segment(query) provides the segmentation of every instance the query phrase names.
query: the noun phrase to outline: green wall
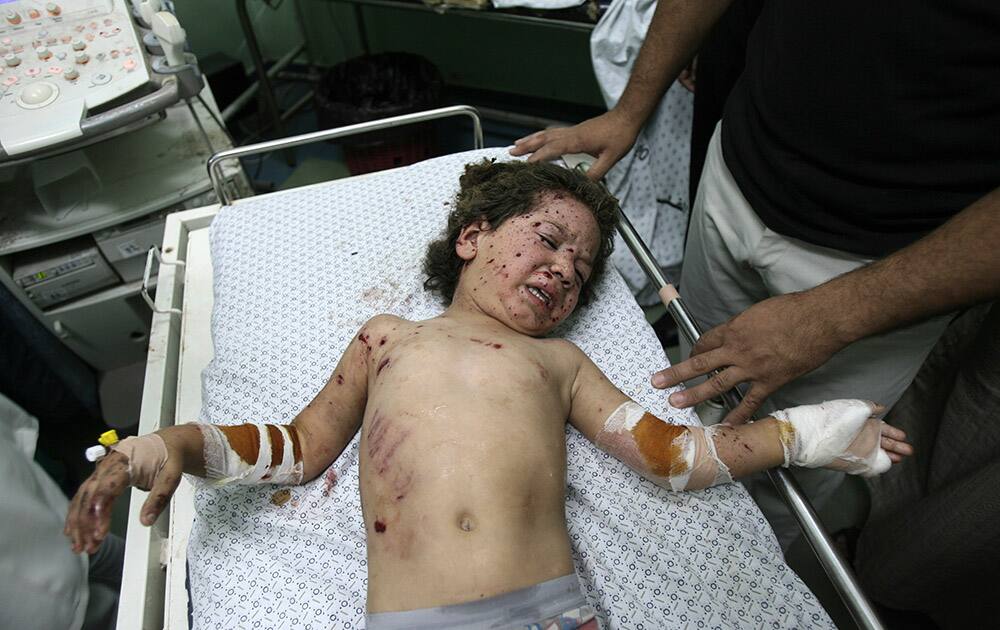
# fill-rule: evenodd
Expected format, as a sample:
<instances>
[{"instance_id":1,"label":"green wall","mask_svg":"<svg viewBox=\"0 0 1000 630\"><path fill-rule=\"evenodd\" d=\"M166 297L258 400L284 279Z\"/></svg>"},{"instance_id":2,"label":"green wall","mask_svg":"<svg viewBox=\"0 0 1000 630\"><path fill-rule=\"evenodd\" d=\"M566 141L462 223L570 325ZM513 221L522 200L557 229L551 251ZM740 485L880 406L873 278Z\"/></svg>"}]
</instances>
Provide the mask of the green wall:
<instances>
[{"instance_id":1,"label":"green wall","mask_svg":"<svg viewBox=\"0 0 1000 630\"><path fill-rule=\"evenodd\" d=\"M413 10L368 6L361 9L371 51L405 51L424 55L439 67L450 84L601 107L603 103L590 65L588 32L562 28ZM249 70L250 62L236 16L235 3L227 0L175 0L178 16L197 55L220 52L241 60ZM354 5L320 0L299 0L306 40L316 63L331 65L362 52ZM248 5L264 56L275 60L302 38L295 12L295 0L285 0L275 11L259 0L250 0Z\"/></svg>"}]
</instances>

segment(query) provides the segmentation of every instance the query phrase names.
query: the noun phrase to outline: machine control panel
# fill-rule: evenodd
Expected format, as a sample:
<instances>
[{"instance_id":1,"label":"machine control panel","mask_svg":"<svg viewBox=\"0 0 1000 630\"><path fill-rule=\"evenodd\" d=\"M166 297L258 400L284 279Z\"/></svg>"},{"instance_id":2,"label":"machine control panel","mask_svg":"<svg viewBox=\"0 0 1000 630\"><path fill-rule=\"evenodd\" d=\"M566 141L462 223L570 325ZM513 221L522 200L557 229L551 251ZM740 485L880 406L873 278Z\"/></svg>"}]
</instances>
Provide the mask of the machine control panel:
<instances>
[{"instance_id":1,"label":"machine control panel","mask_svg":"<svg viewBox=\"0 0 1000 630\"><path fill-rule=\"evenodd\" d=\"M42 2L35 0L0 0L0 145L9 157L82 136L80 122L88 112L148 83L151 77L127 0L64 0L60 2Z\"/></svg>"}]
</instances>

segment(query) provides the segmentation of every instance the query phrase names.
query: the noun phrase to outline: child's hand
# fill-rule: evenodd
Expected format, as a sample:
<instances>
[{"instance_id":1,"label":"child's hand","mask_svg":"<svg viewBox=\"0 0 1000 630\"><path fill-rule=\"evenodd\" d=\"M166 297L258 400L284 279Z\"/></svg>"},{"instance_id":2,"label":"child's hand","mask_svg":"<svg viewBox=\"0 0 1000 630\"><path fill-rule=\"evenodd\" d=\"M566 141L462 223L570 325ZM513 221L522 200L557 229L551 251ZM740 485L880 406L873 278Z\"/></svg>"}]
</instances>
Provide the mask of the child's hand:
<instances>
[{"instance_id":1,"label":"child's hand","mask_svg":"<svg viewBox=\"0 0 1000 630\"><path fill-rule=\"evenodd\" d=\"M778 420L782 444L785 454L784 466L822 467L865 476L872 476L886 472L890 466L913 452L912 447L904 441L906 436L902 430L887 425L875 416L884 412L884 408L872 402L857 400L834 400L815 405L808 405L775 412L772 416Z\"/></svg>"},{"instance_id":2,"label":"child's hand","mask_svg":"<svg viewBox=\"0 0 1000 630\"><path fill-rule=\"evenodd\" d=\"M94 553L109 532L112 506L115 500L131 486L150 491L141 511L141 522L145 525L151 525L166 506L170 497L176 489L182 473L183 453L175 447L168 445L155 433L139 438L127 438L131 445L140 440L153 444L150 456L138 457L131 451L134 461L130 461L130 456L118 450L113 450L97 464L95 471L80 487L70 504L63 533L70 539L74 553Z\"/></svg>"}]
</instances>

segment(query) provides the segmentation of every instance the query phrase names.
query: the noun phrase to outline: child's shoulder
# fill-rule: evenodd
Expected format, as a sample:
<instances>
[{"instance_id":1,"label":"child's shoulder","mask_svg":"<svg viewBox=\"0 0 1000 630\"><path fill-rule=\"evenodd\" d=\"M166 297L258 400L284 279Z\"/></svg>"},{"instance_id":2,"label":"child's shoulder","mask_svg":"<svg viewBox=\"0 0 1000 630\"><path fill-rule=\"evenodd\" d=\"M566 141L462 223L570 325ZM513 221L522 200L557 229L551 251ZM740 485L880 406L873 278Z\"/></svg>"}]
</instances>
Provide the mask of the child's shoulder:
<instances>
[{"instance_id":1,"label":"child's shoulder","mask_svg":"<svg viewBox=\"0 0 1000 630\"><path fill-rule=\"evenodd\" d=\"M539 344L538 347L544 348L545 352L557 355L564 359L574 361L578 361L586 357L585 353L574 343L568 339L560 338L535 338L533 342Z\"/></svg>"},{"instance_id":2,"label":"child's shoulder","mask_svg":"<svg viewBox=\"0 0 1000 630\"><path fill-rule=\"evenodd\" d=\"M414 326L417 322L410 321L392 314L379 314L370 318L362 327L360 332L384 332L390 330L397 330L401 328L406 328Z\"/></svg>"}]
</instances>

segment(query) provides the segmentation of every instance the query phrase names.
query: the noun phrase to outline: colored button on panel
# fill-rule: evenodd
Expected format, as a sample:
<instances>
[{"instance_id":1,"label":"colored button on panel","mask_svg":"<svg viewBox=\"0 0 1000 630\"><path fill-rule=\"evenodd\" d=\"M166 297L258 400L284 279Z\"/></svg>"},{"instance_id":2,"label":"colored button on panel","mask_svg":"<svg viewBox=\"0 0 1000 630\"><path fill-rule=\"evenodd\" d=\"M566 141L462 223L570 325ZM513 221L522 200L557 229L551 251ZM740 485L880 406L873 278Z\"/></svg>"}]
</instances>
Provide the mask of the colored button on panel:
<instances>
[{"instance_id":1,"label":"colored button on panel","mask_svg":"<svg viewBox=\"0 0 1000 630\"><path fill-rule=\"evenodd\" d=\"M93 42L96 36L92 33L86 33L84 37L88 42Z\"/></svg>"},{"instance_id":2,"label":"colored button on panel","mask_svg":"<svg viewBox=\"0 0 1000 630\"><path fill-rule=\"evenodd\" d=\"M112 49L109 54L112 59L116 59L118 58L120 54L118 50L116 49Z\"/></svg>"},{"instance_id":3,"label":"colored button on panel","mask_svg":"<svg viewBox=\"0 0 1000 630\"><path fill-rule=\"evenodd\" d=\"M109 74L105 73L99 73L92 76L91 80L94 85L101 85L109 83L113 77Z\"/></svg>"},{"instance_id":4,"label":"colored button on panel","mask_svg":"<svg viewBox=\"0 0 1000 630\"><path fill-rule=\"evenodd\" d=\"M40 16L40 12L35 9L30 9L28 12L28 17L31 19L38 19Z\"/></svg>"},{"instance_id":5,"label":"colored button on panel","mask_svg":"<svg viewBox=\"0 0 1000 630\"><path fill-rule=\"evenodd\" d=\"M29 77L32 78L39 76L41 73L41 69L36 67L25 69L24 74Z\"/></svg>"},{"instance_id":6,"label":"colored button on panel","mask_svg":"<svg viewBox=\"0 0 1000 630\"><path fill-rule=\"evenodd\" d=\"M64 69L60 66L49 66L48 69L49 74L56 75L62 74Z\"/></svg>"},{"instance_id":7,"label":"colored button on panel","mask_svg":"<svg viewBox=\"0 0 1000 630\"><path fill-rule=\"evenodd\" d=\"M63 76L64 78L71 81L76 79L79 77L79 73L76 69L72 68L68 68L64 71Z\"/></svg>"},{"instance_id":8,"label":"colored button on panel","mask_svg":"<svg viewBox=\"0 0 1000 630\"><path fill-rule=\"evenodd\" d=\"M135 69L138 63L133 59L127 59L123 64L123 68L128 71L131 71Z\"/></svg>"},{"instance_id":9,"label":"colored button on panel","mask_svg":"<svg viewBox=\"0 0 1000 630\"><path fill-rule=\"evenodd\" d=\"M0 43L1 43L5 45L9 45L12 43L12 39L9 37L2 37L4 38L0 39Z\"/></svg>"},{"instance_id":10,"label":"colored button on panel","mask_svg":"<svg viewBox=\"0 0 1000 630\"><path fill-rule=\"evenodd\" d=\"M15 76L16 75L12 75L7 77L1 82L6 86L11 86L15 84L19 81L19 77Z\"/></svg>"},{"instance_id":11,"label":"colored button on panel","mask_svg":"<svg viewBox=\"0 0 1000 630\"><path fill-rule=\"evenodd\" d=\"M61 43L66 44L71 42L72 38L72 36L68 34L63 34L59 39Z\"/></svg>"},{"instance_id":12,"label":"colored button on panel","mask_svg":"<svg viewBox=\"0 0 1000 630\"><path fill-rule=\"evenodd\" d=\"M58 4L54 3L46 3L46 9L50 15L57 16L61 14L61 8Z\"/></svg>"},{"instance_id":13,"label":"colored button on panel","mask_svg":"<svg viewBox=\"0 0 1000 630\"><path fill-rule=\"evenodd\" d=\"M105 18L103 21L103 23L105 26L109 26L113 24L113 20L109 18Z\"/></svg>"}]
</instances>

